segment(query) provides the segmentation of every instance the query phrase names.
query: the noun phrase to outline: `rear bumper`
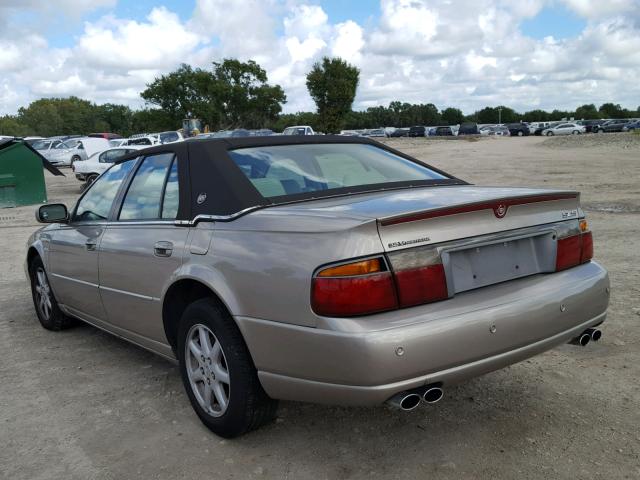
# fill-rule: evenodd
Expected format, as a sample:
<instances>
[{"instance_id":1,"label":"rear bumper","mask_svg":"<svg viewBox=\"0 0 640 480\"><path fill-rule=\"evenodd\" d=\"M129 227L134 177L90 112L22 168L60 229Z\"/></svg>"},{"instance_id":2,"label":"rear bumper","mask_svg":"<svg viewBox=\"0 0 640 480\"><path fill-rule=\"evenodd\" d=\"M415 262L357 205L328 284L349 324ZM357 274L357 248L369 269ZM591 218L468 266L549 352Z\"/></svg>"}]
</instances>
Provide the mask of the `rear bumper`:
<instances>
[{"instance_id":1,"label":"rear bumper","mask_svg":"<svg viewBox=\"0 0 640 480\"><path fill-rule=\"evenodd\" d=\"M328 324L341 326L342 330L302 327L244 317L236 317L251 353L264 389L272 398L346 405L372 405L382 403L397 392L435 382L450 384L502 368L550 349L575 337L585 329L603 322L606 317L609 282L607 272L595 261L563 272L530 277L463 293L443 302L357 319L340 319ZM398 348L402 348L403 354L397 355Z\"/></svg>"}]
</instances>

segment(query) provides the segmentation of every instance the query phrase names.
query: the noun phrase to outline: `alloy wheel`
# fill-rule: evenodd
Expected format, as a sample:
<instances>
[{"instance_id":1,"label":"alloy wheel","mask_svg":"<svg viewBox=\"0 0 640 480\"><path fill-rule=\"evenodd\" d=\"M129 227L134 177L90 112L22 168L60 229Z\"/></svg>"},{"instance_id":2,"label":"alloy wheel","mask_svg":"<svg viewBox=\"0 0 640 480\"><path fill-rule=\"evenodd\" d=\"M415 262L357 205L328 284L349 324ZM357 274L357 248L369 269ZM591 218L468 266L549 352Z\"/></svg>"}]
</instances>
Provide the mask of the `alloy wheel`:
<instances>
[{"instance_id":1,"label":"alloy wheel","mask_svg":"<svg viewBox=\"0 0 640 480\"><path fill-rule=\"evenodd\" d=\"M40 313L45 320L49 320L51 318L52 308L52 302L51 291L45 271L42 267L38 267L36 271L35 286L37 307Z\"/></svg>"},{"instance_id":2,"label":"alloy wheel","mask_svg":"<svg viewBox=\"0 0 640 480\"><path fill-rule=\"evenodd\" d=\"M202 324L195 324L190 329L187 335L185 345L185 363L190 386L199 406L210 415L216 417L222 416L228 408L230 393L230 376L224 352L220 343L214 333L206 326Z\"/></svg>"}]
</instances>

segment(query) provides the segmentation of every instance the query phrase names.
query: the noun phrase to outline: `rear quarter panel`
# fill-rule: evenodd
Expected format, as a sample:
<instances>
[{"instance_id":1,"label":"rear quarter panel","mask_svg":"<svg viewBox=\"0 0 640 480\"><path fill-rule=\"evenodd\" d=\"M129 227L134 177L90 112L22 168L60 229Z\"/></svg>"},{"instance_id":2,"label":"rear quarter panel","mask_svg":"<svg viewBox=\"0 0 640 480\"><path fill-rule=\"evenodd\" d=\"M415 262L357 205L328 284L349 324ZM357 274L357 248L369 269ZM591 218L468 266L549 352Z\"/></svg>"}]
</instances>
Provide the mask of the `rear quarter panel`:
<instances>
[{"instance_id":1,"label":"rear quarter panel","mask_svg":"<svg viewBox=\"0 0 640 480\"><path fill-rule=\"evenodd\" d=\"M250 317L305 326L316 326L319 318L312 312L310 304L310 292L312 275L319 265L380 253L383 249L374 221L354 218L323 218L316 215L285 216L265 210L241 218L232 222L215 224L210 248L207 256L192 256L183 269L183 276L202 279L218 293L233 315Z\"/></svg>"}]
</instances>

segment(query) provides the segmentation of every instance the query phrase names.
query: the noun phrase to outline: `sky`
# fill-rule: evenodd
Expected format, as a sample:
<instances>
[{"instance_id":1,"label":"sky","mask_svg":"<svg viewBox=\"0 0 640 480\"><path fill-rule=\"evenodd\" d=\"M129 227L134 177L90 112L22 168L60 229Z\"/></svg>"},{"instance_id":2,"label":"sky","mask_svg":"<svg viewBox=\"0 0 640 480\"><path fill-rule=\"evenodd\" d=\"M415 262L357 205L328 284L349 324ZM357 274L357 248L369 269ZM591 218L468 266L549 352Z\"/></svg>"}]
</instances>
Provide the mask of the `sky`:
<instances>
[{"instance_id":1,"label":"sky","mask_svg":"<svg viewBox=\"0 0 640 480\"><path fill-rule=\"evenodd\" d=\"M452 106L469 113L485 106L508 105L520 111L536 109L574 109L581 104L613 102L635 110L640 104L640 0L197 0L0 0L0 114L13 114L37 98L76 96L100 103L123 103L135 108L145 107L139 93L156 77L186 63L205 69L225 57L256 60L268 73L269 82L281 85L287 96L284 112L313 111L314 105L306 90L305 75L322 56L338 56L359 67L361 74L354 109L359 110L397 100L413 103L433 103L440 108Z\"/></svg>"}]
</instances>

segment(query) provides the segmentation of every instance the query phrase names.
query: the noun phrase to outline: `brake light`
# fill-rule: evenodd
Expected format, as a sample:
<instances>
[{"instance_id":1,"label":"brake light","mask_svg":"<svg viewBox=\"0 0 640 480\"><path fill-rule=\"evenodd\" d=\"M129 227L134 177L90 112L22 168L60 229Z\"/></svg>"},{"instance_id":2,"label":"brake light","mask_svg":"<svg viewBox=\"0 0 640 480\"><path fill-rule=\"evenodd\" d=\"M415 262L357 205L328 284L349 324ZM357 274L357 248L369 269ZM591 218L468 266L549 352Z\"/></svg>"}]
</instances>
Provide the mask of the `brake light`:
<instances>
[{"instance_id":1,"label":"brake light","mask_svg":"<svg viewBox=\"0 0 640 480\"><path fill-rule=\"evenodd\" d=\"M342 317L370 314L428 303L448 298L448 292L445 273L438 250L431 248L414 250L410 252L394 252L389 254L390 268L382 257L325 268L316 273L312 281L311 305L313 310L317 315Z\"/></svg>"},{"instance_id":2,"label":"brake light","mask_svg":"<svg viewBox=\"0 0 640 480\"><path fill-rule=\"evenodd\" d=\"M395 309L398 305L395 287L391 272L387 271L383 258L378 258L369 260L331 267L322 270L312 279L312 289L311 302L313 311L318 315L343 317L370 314Z\"/></svg>"},{"instance_id":3,"label":"brake light","mask_svg":"<svg viewBox=\"0 0 640 480\"><path fill-rule=\"evenodd\" d=\"M581 220L579 226L581 232L573 235L558 239L557 243L556 266L556 271L561 271L590 261L593 256L593 240L591 231L587 231L588 227L586 220Z\"/></svg>"},{"instance_id":4,"label":"brake light","mask_svg":"<svg viewBox=\"0 0 640 480\"><path fill-rule=\"evenodd\" d=\"M445 272L442 264L438 264L403 270L395 272L396 283L398 291L399 303L401 307L405 307L432 302L444 299L448 297Z\"/></svg>"}]
</instances>

